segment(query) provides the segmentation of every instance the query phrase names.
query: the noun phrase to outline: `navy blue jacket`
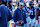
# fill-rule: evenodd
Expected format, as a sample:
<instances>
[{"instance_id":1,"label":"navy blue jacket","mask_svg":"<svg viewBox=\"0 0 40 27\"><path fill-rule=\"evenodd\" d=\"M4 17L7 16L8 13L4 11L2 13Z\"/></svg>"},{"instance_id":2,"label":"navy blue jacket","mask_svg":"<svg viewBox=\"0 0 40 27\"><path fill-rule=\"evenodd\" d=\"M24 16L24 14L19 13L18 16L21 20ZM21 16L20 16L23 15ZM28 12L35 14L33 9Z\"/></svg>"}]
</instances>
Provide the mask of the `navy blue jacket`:
<instances>
[{"instance_id":1,"label":"navy blue jacket","mask_svg":"<svg viewBox=\"0 0 40 27\"><path fill-rule=\"evenodd\" d=\"M12 19L12 16L8 8L6 7L4 6L6 5L1 5L0 8L0 27L7 27L7 22Z\"/></svg>"},{"instance_id":2,"label":"navy blue jacket","mask_svg":"<svg viewBox=\"0 0 40 27\"><path fill-rule=\"evenodd\" d=\"M25 21L23 22L26 23L26 14L24 10L22 8L22 12L20 8L17 8L14 12L13 18L15 23L16 22L19 20Z\"/></svg>"}]
</instances>

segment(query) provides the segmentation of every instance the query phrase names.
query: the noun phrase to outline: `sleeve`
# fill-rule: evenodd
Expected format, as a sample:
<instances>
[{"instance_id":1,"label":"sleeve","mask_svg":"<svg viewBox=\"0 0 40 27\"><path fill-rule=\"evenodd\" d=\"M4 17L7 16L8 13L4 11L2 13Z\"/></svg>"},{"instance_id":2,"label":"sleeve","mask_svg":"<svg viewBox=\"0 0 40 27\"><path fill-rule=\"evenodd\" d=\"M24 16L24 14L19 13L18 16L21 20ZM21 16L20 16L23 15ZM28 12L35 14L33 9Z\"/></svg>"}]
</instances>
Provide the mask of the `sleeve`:
<instances>
[{"instance_id":1,"label":"sleeve","mask_svg":"<svg viewBox=\"0 0 40 27\"><path fill-rule=\"evenodd\" d=\"M1 6L0 8L0 18L1 16Z\"/></svg>"},{"instance_id":2,"label":"sleeve","mask_svg":"<svg viewBox=\"0 0 40 27\"><path fill-rule=\"evenodd\" d=\"M29 23L27 24L31 24L31 18L27 19L29 20Z\"/></svg>"},{"instance_id":3,"label":"sleeve","mask_svg":"<svg viewBox=\"0 0 40 27\"><path fill-rule=\"evenodd\" d=\"M27 23L26 20L26 12L25 14L24 23L26 24Z\"/></svg>"},{"instance_id":4,"label":"sleeve","mask_svg":"<svg viewBox=\"0 0 40 27\"><path fill-rule=\"evenodd\" d=\"M30 17L27 17L27 24L31 24L31 20Z\"/></svg>"},{"instance_id":5,"label":"sleeve","mask_svg":"<svg viewBox=\"0 0 40 27\"><path fill-rule=\"evenodd\" d=\"M17 10L15 10L13 16L14 23L15 22L17 22L16 17L17 19Z\"/></svg>"},{"instance_id":6,"label":"sleeve","mask_svg":"<svg viewBox=\"0 0 40 27\"><path fill-rule=\"evenodd\" d=\"M12 13L9 9L8 11L9 11L8 21L10 21L12 18Z\"/></svg>"}]
</instances>

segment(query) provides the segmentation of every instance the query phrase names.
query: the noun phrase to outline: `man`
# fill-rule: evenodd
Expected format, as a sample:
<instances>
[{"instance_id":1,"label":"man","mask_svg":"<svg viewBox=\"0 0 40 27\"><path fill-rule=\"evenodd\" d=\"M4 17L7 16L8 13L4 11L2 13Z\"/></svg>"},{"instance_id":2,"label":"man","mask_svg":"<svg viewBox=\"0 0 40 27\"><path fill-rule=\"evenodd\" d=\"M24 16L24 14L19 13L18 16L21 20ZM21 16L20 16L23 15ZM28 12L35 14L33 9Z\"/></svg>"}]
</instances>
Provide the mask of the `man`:
<instances>
[{"instance_id":1,"label":"man","mask_svg":"<svg viewBox=\"0 0 40 27\"><path fill-rule=\"evenodd\" d=\"M7 27L8 20L9 22L12 18L12 16L9 9L3 4L1 4L0 9L0 27Z\"/></svg>"},{"instance_id":2,"label":"man","mask_svg":"<svg viewBox=\"0 0 40 27\"><path fill-rule=\"evenodd\" d=\"M15 27L24 27L24 24L26 24L26 15L24 10L22 9L24 4L23 2L19 2L19 6L15 11L13 17L15 23L16 21L17 26Z\"/></svg>"},{"instance_id":3,"label":"man","mask_svg":"<svg viewBox=\"0 0 40 27\"><path fill-rule=\"evenodd\" d=\"M31 20L31 26L34 27L34 25L33 21L35 16L34 13L34 6L33 8L34 5L32 1L29 2L29 7L27 9L28 15L30 16Z\"/></svg>"},{"instance_id":4,"label":"man","mask_svg":"<svg viewBox=\"0 0 40 27\"><path fill-rule=\"evenodd\" d=\"M39 27L40 27L40 2L38 2L38 6L39 5L36 11L36 19L38 22L39 23L35 25Z\"/></svg>"}]
</instances>

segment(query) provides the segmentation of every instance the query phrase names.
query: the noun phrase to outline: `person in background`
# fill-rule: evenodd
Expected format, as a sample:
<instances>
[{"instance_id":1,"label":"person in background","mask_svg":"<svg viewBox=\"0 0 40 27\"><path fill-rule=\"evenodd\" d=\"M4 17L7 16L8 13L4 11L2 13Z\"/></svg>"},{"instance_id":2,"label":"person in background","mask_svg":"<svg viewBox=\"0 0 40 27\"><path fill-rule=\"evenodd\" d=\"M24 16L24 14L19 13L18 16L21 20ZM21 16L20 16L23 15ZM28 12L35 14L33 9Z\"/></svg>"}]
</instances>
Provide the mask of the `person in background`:
<instances>
[{"instance_id":1,"label":"person in background","mask_svg":"<svg viewBox=\"0 0 40 27\"><path fill-rule=\"evenodd\" d=\"M35 27L38 27L38 18L39 10L37 8L36 13L36 18L35 23Z\"/></svg>"},{"instance_id":2,"label":"person in background","mask_svg":"<svg viewBox=\"0 0 40 27\"><path fill-rule=\"evenodd\" d=\"M8 2L8 7L12 12L12 9L11 2Z\"/></svg>"},{"instance_id":3,"label":"person in background","mask_svg":"<svg viewBox=\"0 0 40 27\"><path fill-rule=\"evenodd\" d=\"M15 23L16 23L16 27L24 27L24 24L26 24L26 15L24 10L22 9L24 5L24 3L20 1L19 4L19 6L14 12L13 18Z\"/></svg>"},{"instance_id":4,"label":"person in background","mask_svg":"<svg viewBox=\"0 0 40 27\"><path fill-rule=\"evenodd\" d=\"M8 20L9 21L12 19L12 15L10 11L5 5L2 1L2 3L0 7L0 27L7 27Z\"/></svg>"},{"instance_id":5,"label":"person in background","mask_svg":"<svg viewBox=\"0 0 40 27\"><path fill-rule=\"evenodd\" d=\"M39 12L38 19L38 27L40 27L40 14Z\"/></svg>"},{"instance_id":6,"label":"person in background","mask_svg":"<svg viewBox=\"0 0 40 27\"><path fill-rule=\"evenodd\" d=\"M35 25L38 27L40 27L39 24L40 26L40 2L38 2L38 6L39 5L36 11L36 19L38 23Z\"/></svg>"},{"instance_id":7,"label":"person in background","mask_svg":"<svg viewBox=\"0 0 40 27\"><path fill-rule=\"evenodd\" d=\"M35 16L34 11L34 5L33 1L30 1L29 3L29 7L27 7L27 11L29 16L30 16L31 22L31 27L34 27L34 25L33 21Z\"/></svg>"},{"instance_id":8,"label":"person in background","mask_svg":"<svg viewBox=\"0 0 40 27\"><path fill-rule=\"evenodd\" d=\"M30 27L31 25L31 19L29 15L28 15L26 19L27 23L27 27Z\"/></svg>"}]
</instances>

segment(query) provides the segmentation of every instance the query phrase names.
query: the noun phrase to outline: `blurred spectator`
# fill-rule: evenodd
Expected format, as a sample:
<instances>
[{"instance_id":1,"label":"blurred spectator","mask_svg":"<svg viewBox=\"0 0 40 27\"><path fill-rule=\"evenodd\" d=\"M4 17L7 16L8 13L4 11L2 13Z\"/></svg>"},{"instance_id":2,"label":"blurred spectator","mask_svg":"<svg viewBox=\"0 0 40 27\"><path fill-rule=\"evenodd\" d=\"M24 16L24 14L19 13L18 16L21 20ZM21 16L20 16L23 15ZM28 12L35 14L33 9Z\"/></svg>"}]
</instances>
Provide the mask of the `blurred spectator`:
<instances>
[{"instance_id":1,"label":"blurred spectator","mask_svg":"<svg viewBox=\"0 0 40 27\"><path fill-rule=\"evenodd\" d=\"M12 18L12 16L10 10L3 4L1 4L0 9L0 19L1 17L0 22L0 27L7 27L7 26L8 20L9 22Z\"/></svg>"},{"instance_id":2,"label":"blurred spectator","mask_svg":"<svg viewBox=\"0 0 40 27\"><path fill-rule=\"evenodd\" d=\"M30 15L31 21L31 26L34 27L34 25L33 21L35 16L34 13L34 6L33 8L34 4L33 1L30 1L29 3L29 7L27 9L29 17Z\"/></svg>"},{"instance_id":3,"label":"blurred spectator","mask_svg":"<svg viewBox=\"0 0 40 27\"><path fill-rule=\"evenodd\" d=\"M8 3L8 7L12 12L12 9L11 2Z\"/></svg>"},{"instance_id":4,"label":"blurred spectator","mask_svg":"<svg viewBox=\"0 0 40 27\"><path fill-rule=\"evenodd\" d=\"M22 26L20 27L24 27L24 24L26 24L26 15L23 9L22 10L24 3L23 2L19 2L19 6L15 11L13 17L15 23L16 21L17 26L15 27L19 26L18 27Z\"/></svg>"}]
</instances>

